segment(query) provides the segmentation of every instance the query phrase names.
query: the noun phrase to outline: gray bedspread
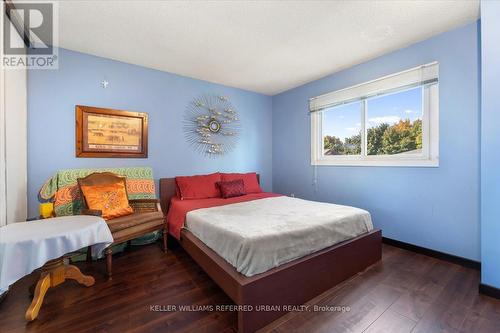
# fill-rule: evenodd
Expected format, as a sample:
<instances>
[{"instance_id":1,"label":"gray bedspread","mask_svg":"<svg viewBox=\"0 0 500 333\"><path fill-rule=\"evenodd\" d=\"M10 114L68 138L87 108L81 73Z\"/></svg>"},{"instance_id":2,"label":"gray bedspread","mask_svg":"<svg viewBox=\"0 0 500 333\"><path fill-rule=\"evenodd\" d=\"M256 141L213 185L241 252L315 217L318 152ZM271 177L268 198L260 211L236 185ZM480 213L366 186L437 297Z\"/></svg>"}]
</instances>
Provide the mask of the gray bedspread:
<instances>
[{"instance_id":1,"label":"gray bedspread","mask_svg":"<svg viewBox=\"0 0 500 333\"><path fill-rule=\"evenodd\" d=\"M233 266L241 273L247 276L252 276L346 240L370 231L373 227L370 214L364 210L348 206L317 202L282 196L195 210L188 213L186 217L185 227L209 247Z\"/></svg>"}]
</instances>

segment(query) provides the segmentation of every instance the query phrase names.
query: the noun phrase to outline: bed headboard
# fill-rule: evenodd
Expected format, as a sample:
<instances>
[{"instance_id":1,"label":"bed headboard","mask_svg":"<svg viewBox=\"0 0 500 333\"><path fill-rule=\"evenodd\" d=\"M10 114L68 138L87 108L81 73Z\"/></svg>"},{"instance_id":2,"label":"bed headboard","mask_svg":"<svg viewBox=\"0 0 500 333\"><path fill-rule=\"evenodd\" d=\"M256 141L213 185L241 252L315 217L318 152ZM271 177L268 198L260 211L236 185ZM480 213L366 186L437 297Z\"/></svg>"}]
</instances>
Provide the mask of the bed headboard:
<instances>
[{"instance_id":1,"label":"bed headboard","mask_svg":"<svg viewBox=\"0 0 500 333\"><path fill-rule=\"evenodd\" d=\"M170 201L172 197L175 197L176 193L176 189L175 178L160 178L160 201L163 213L166 215L168 211Z\"/></svg>"},{"instance_id":2,"label":"bed headboard","mask_svg":"<svg viewBox=\"0 0 500 333\"><path fill-rule=\"evenodd\" d=\"M168 213L169 204L171 199L176 196L176 187L175 178L160 178L160 199L162 210L165 215ZM257 179L260 185L260 176L261 175L257 174Z\"/></svg>"}]
</instances>

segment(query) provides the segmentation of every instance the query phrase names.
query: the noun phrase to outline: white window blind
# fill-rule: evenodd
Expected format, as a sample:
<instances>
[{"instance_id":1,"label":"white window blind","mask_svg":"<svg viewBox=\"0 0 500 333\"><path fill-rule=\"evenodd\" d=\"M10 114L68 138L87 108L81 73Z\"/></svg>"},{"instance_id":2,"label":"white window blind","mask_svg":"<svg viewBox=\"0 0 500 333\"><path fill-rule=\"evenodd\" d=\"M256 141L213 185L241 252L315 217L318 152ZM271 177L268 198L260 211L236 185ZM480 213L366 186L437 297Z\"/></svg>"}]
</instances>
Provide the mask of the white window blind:
<instances>
[{"instance_id":1,"label":"white window blind","mask_svg":"<svg viewBox=\"0 0 500 333\"><path fill-rule=\"evenodd\" d=\"M320 111L324 109L361 100L379 95L390 93L392 91L434 83L438 81L438 74L439 70L437 61L394 74L390 75L371 81L322 95L309 99L310 108L310 112Z\"/></svg>"}]
</instances>

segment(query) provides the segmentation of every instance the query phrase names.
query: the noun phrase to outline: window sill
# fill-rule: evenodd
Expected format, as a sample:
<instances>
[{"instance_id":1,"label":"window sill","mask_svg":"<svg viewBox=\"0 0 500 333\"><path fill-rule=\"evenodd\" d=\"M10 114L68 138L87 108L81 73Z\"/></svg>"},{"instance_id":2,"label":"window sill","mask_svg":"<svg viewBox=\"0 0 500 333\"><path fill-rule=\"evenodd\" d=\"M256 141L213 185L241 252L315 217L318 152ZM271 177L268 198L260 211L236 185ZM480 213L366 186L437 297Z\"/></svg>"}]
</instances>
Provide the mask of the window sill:
<instances>
[{"instance_id":1,"label":"window sill","mask_svg":"<svg viewBox=\"0 0 500 333\"><path fill-rule=\"evenodd\" d=\"M321 159L310 162L312 166L351 166L374 167L439 167L439 159L371 159L349 159L342 158L338 159Z\"/></svg>"}]
</instances>

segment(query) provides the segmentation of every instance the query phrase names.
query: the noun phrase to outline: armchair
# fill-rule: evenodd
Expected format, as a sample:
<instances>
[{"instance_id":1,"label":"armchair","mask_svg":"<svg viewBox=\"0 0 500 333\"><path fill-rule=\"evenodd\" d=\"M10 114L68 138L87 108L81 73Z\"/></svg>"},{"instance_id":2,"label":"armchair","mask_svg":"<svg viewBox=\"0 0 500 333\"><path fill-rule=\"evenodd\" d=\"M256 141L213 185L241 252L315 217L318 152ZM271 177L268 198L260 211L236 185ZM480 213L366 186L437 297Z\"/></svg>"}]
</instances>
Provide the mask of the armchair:
<instances>
[{"instance_id":1,"label":"armchair","mask_svg":"<svg viewBox=\"0 0 500 333\"><path fill-rule=\"evenodd\" d=\"M163 250L167 253L167 226L166 219L161 209L159 200L155 199L136 199L128 201L134 212L132 214L107 220L106 222L112 234L114 241L105 251L107 272L109 278L112 278L112 245L127 242L133 239L151 232L162 230L163 234ZM81 190L81 186L90 186L116 184L122 182L126 186L126 178L122 177L110 172L104 172L100 173L93 173L83 178L78 178L77 180L82 196L84 207L81 214L101 216L101 211L98 211L89 209L86 199ZM87 259L89 259L89 252L87 252Z\"/></svg>"}]
</instances>

